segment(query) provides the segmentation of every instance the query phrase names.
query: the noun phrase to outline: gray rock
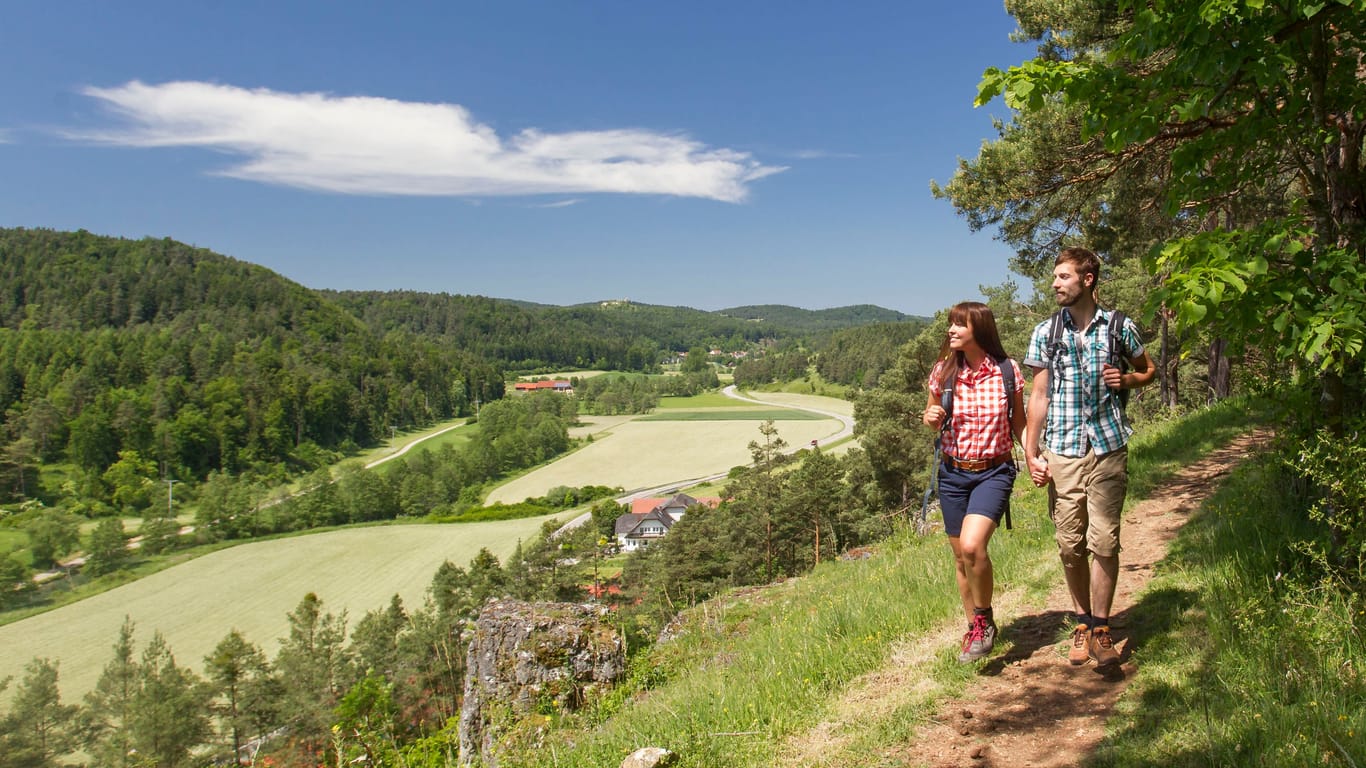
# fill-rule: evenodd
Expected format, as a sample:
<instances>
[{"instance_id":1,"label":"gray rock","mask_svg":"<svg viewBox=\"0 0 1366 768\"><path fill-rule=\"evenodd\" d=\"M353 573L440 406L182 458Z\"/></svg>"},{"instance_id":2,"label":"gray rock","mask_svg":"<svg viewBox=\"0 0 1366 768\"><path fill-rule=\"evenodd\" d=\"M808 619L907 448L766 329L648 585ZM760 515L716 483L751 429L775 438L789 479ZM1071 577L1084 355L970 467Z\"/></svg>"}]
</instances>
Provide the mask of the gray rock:
<instances>
[{"instance_id":1,"label":"gray rock","mask_svg":"<svg viewBox=\"0 0 1366 768\"><path fill-rule=\"evenodd\" d=\"M529 603L507 599L489 602L480 613L469 644L463 703L459 721L460 765L497 767L496 747L501 734L515 727L522 718L548 707L558 711L572 711L580 707L593 689L614 683L625 671L625 643L606 619L606 607L563 603Z\"/></svg>"},{"instance_id":2,"label":"gray rock","mask_svg":"<svg viewBox=\"0 0 1366 768\"><path fill-rule=\"evenodd\" d=\"M666 749L657 747L646 747L637 750L622 761L620 768L662 768L674 764L676 754Z\"/></svg>"}]
</instances>

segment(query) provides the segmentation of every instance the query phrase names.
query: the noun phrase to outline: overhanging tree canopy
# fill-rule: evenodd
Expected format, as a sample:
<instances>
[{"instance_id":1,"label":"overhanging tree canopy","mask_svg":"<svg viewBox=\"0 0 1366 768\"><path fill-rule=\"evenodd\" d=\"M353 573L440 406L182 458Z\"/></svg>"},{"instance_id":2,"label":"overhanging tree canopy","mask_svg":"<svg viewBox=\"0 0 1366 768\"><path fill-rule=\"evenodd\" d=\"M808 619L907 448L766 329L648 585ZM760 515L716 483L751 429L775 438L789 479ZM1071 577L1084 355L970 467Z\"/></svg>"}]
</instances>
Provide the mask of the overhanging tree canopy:
<instances>
[{"instance_id":1,"label":"overhanging tree canopy","mask_svg":"<svg viewBox=\"0 0 1366 768\"><path fill-rule=\"evenodd\" d=\"M1204 2L1119 0L1116 4L1082 3L1113 23L1114 33L1089 50L1045 47L1038 58L1007 70L987 69L978 95L979 105L1001 94L1008 105L1028 115L1061 109L1077 116L1083 137L1100 143L1110 161L1151 157L1159 151L1169 159L1164 202L1168 217L1204 221L1213 213L1237 211L1218 224L1168 240L1152 252L1150 266L1167 278L1149 304L1173 309L1182 324L1204 324L1227 337L1257 344L1322 376L1330 424L1340 421L1345 404L1355 411L1363 405L1359 387L1344 386L1359 379L1366 332L1366 266L1363 262L1363 224L1366 220L1366 179L1362 158L1366 118L1366 0L1308 1L1208 0Z\"/></svg>"}]
</instances>

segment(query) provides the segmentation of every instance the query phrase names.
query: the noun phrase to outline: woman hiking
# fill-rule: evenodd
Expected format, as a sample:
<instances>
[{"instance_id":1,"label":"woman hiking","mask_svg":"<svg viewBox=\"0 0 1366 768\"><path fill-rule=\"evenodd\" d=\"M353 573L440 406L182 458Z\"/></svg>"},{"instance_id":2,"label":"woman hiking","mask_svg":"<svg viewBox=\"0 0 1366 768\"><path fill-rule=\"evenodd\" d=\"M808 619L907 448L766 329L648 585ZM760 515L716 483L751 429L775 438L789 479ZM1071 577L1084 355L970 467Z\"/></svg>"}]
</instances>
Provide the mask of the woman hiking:
<instances>
[{"instance_id":1,"label":"woman hiking","mask_svg":"<svg viewBox=\"0 0 1366 768\"><path fill-rule=\"evenodd\" d=\"M1004 352L991 309L979 302L961 302L950 309L948 331L928 380L929 400L921 419L925 424L942 431L942 464L938 476L938 490L944 524L954 558L957 583L968 624L958 661L967 663L990 655L998 630L992 613L993 569L987 546L1002 518L1009 515L1010 495L1018 470L1013 457L1013 441L1021 441L1026 422L1022 396L1023 380L1019 367Z\"/></svg>"}]
</instances>

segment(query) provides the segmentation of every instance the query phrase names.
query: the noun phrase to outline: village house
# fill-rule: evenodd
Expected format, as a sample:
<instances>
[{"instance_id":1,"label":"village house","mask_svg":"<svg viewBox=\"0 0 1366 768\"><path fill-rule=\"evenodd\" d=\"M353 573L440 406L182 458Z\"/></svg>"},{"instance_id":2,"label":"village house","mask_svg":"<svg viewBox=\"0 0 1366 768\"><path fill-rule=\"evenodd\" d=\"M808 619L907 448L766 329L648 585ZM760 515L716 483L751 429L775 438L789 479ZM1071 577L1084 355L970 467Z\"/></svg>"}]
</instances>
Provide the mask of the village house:
<instances>
[{"instance_id":1,"label":"village house","mask_svg":"<svg viewBox=\"0 0 1366 768\"><path fill-rule=\"evenodd\" d=\"M631 551L646 547L652 542L664 536L689 508L702 504L715 508L721 501L716 497L695 498L681 492L671 497L635 499L632 503L632 511L619 516L615 523L615 534L618 545L623 551Z\"/></svg>"},{"instance_id":2,"label":"village house","mask_svg":"<svg viewBox=\"0 0 1366 768\"><path fill-rule=\"evenodd\" d=\"M526 392L548 390L568 394L573 394L573 389L571 381L561 380L524 381L515 382L514 387L515 392Z\"/></svg>"}]
</instances>

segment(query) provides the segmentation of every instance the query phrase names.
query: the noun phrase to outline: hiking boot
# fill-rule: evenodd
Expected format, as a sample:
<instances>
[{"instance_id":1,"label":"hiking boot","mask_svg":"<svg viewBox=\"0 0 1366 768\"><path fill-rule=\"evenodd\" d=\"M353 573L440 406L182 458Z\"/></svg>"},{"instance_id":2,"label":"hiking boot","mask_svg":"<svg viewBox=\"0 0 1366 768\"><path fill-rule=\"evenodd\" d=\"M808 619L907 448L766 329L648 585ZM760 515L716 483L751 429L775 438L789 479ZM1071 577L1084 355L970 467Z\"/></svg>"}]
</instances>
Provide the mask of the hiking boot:
<instances>
[{"instance_id":1,"label":"hiking boot","mask_svg":"<svg viewBox=\"0 0 1366 768\"><path fill-rule=\"evenodd\" d=\"M1095 659L1097 667L1105 667L1118 664L1120 660L1119 653L1115 650L1113 640L1108 627L1098 627L1092 630L1089 645L1089 657Z\"/></svg>"},{"instance_id":2,"label":"hiking boot","mask_svg":"<svg viewBox=\"0 0 1366 768\"><path fill-rule=\"evenodd\" d=\"M1071 635L1071 644L1068 651L1068 660L1071 665L1078 666L1087 663L1090 657L1089 649L1091 630L1086 624L1077 624Z\"/></svg>"},{"instance_id":3,"label":"hiking boot","mask_svg":"<svg viewBox=\"0 0 1366 768\"><path fill-rule=\"evenodd\" d=\"M968 663L985 657L991 653L994 647L994 640L998 631L997 626L994 621L982 615L975 615L973 621L964 637L960 654L957 660L961 663Z\"/></svg>"}]
</instances>

